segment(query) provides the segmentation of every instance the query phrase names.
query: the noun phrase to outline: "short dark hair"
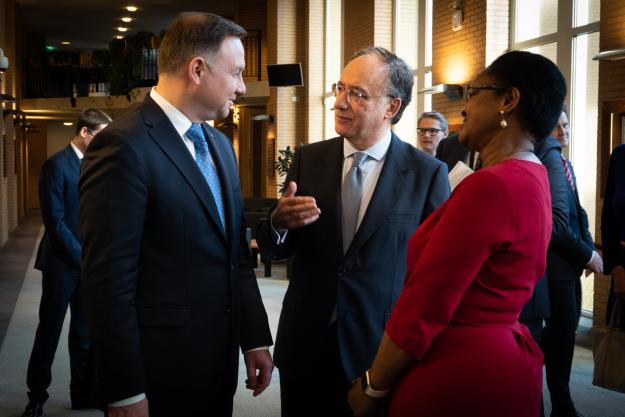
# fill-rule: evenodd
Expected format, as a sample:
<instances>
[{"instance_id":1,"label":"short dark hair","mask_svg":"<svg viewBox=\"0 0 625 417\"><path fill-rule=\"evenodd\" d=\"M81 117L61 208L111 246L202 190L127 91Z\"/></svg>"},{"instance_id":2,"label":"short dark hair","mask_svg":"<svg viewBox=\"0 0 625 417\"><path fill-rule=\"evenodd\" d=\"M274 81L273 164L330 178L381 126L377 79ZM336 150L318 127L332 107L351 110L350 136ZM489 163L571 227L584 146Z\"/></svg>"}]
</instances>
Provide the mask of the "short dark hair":
<instances>
[{"instance_id":1,"label":"short dark hair","mask_svg":"<svg viewBox=\"0 0 625 417\"><path fill-rule=\"evenodd\" d=\"M386 65L388 79L387 94L391 97L401 99L401 104L398 111L391 121L391 124L395 124L400 120L405 109L411 101L414 78L412 70L405 61L400 58L386 49L381 47L368 47L358 51L352 56L355 58L365 55L375 55L382 62Z\"/></svg>"},{"instance_id":2,"label":"short dark hair","mask_svg":"<svg viewBox=\"0 0 625 417\"><path fill-rule=\"evenodd\" d=\"M211 13L193 12L185 12L178 15L171 24L164 36L159 48L157 60L158 71L162 73L176 73L192 56L211 56L218 52L224 39L230 35L241 39L247 35L246 30L233 21Z\"/></svg>"},{"instance_id":3,"label":"short dark hair","mask_svg":"<svg viewBox=\"0 0 625 417\"><path fill-rule=\"evenodd\" d=\"M87 108L82 111L77 120L75 130L75 134L78 135L84 126L90 131L95 131L100 125L104 125L108 124L112 122L112 118L107 114L100 109L92 108Z\"/></svg>"},{"instance_id":4,"label":"short dark hair","mask_svg":"<svg viewBox=\"0 0 625 417\"><path fill-rule=\"evenodd\" d=\"M417 122L417 126L423 118L428 118L433 119L438 121L440 126L443 131L447 131L448 129L448 123L446 118L440 113L435 111L430 111L432 112L424 112L419 118Z\"/></svg>"},{"instance_id":5,"label":"short dark hair","mask_svg":"<svg viewBox=\"0 0 625 417\"><path fill-rule=\"evenodd\" d=\"M497 83L505 87L516 87L520 93L520 98L517 109L517 117L520 124L523 129L533 135L536 140L546 139L554 128L561 114L567 90L565 79L560 71L554 63L543 56L525 51L514 51L501 55L484 71L494 78Z\"/></svg>"}]
</instances>

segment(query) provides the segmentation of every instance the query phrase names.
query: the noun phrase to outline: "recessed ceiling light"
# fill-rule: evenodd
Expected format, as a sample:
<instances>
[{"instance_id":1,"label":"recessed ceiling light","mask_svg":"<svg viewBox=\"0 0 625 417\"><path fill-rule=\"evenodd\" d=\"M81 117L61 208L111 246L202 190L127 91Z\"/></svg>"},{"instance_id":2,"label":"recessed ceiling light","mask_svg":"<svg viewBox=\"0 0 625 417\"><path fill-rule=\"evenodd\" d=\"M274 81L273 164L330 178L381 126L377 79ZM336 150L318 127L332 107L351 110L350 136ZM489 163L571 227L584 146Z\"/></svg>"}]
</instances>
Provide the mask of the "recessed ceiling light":
<instances>
[{"instance_id":1,"label":"recessed ceiling light","mask_svg":"<svg viewBox=\"0 0 625 417\"><path fill-rule=\"evenodd\" d=\"M46 45L46 47L45 47L48 52L51 52L56 50L57 48L51 45Z\"/></svg>"},{"instance_id":2,"label":"recessed ceiling light","mask_svg":"<svg viewBox=\"0 0 625 417\"><path fill-rule=\"evenodd\" d=\"M124 27L120 27L122 26L116 28L116 30L120 32L124 32L128 31L128 28Z\"/></svg>"},{"instance_id":3,"label":"recessed ceiling light","mask_svg":"<svg viewBox=\"0 0 625 417\"><path fill-rule=\"evenodd\" d=\"M128 23L132 21L134 19L126 16L121 18L122 21Z\"/></svg>"},{"instance_id":4,"label":"recessed ceiling light","mask_svg":"<svg viewBox=\"0 0 625 417\"><path fill-rule=\"evenodd\" d=\"M135 12L139 9L135 6L129 6L131 5L127 6L126 5L125 9L130 12Z\"/></svg>"},{"instance_id":5,"label":"recessed ceiling light","mask_svg":"<svg viewBox=\"0 0 625 417\"><path fill-rule=\"evenodd\" d=\"M116 35L114 38L119 40L124 39L124 36L120 35Z\"/></svg>"},{"instance_id":6,"label":"recessed ceiling light","mask_svg":"<svg viewBox=\"0 0 625 417\"><path fill-rule=\"evenodd\" d=\"M66 126L72 126L73 124L73 122L67 121L63 122L63 125Z\"/></svg>"},{"instance_id":7,"label":"recessed ceiling light","mask_svg":"<svg viewBox=\"0 0 625 417\"><path fill-rule=\"evenodd\" d=\"M69 45L72 43L69 41L61 41L61 44L64 45Z\"/></svg>"}]
</instances>

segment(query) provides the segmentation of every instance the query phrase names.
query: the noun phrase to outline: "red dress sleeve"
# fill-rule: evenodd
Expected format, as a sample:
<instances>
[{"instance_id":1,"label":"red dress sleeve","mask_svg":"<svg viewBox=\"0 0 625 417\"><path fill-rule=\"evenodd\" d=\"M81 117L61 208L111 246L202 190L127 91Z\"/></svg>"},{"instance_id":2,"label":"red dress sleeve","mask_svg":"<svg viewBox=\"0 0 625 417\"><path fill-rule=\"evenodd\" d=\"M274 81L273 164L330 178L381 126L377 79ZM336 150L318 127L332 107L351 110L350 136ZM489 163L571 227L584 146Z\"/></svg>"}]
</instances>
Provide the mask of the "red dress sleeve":
<instances>
[{"instance_id":1,"label":"red dress sleeve","mask_svg":"<svg viewBox=\"0 0 625 417\"><path fill-rule=\"evenodd\" d=\"M408 268L404 287L387 323L386 331L396 345L419 360L427 352L433 338L449 325L451 319L465 292L476 278L480 270L489 257L514 238L516 213L513 195L497 174L483 170L468 177L460 184L447 202L431 215L430 219L417 230L411 239L408 251Z\"/></svg>"}]
</instances>

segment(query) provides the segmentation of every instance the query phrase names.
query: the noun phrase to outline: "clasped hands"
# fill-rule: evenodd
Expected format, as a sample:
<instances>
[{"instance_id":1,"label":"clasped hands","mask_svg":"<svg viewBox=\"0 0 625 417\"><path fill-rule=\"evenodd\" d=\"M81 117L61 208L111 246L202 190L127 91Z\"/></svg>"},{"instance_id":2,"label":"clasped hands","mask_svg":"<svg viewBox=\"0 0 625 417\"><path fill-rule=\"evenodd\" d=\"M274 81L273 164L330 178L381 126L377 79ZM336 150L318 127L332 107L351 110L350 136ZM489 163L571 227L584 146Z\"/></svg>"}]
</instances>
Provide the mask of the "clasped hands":
<instances>
[{"instance_id":1,"label":"clasped hands","mask_svg":"<svg viewBox=\"0 0 625 417\"><path fill-rule=\"evenodd\" d=\"M271 221L274 228L277 232L282 234L288 230L295 229L305 226L314 222L319 218L321 211L317 206L314 198L309 196L295 196L297 189L297 184L293 181L291 181L279 201L271 216Z\"/></svg>"}]
</instances>

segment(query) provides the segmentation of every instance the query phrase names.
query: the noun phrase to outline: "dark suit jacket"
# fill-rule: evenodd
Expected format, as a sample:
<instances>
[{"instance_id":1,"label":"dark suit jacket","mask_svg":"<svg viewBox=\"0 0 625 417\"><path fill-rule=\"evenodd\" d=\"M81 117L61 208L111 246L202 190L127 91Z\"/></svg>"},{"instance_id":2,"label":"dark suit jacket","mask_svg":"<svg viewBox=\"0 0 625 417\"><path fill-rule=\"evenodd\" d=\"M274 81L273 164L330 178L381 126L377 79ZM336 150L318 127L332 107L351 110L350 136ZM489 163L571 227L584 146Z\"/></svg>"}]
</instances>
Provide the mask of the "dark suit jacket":
<instances>
[{"instance_id":1,"label":"dark suit jacket","mask_svg":"<svg viewBox=\"0 0 625 417\"><path fill-rule=\"evenodd\" d=\"M625 266L625 249L620 244L621 241L625 241L625 145L619 145L614 149L610 158L606 187L604 198L602 214L602 226L601 224L604 267L604 274L610 275L614 267L618 265ZM612 289L609 294L607 310L607 321L609 321L612 309L615 302L615 295ZM621 315L620 319L621 327L625 330L625 309L621 309Z\"/></svg>"},{"instance_id":2,"label":"dark suit jacket","mask_svg":"<svg viewBox=\"0 0 625 417\"><path fill-rule=\"evenodd\" d=\"M224 232L209 188L194 160L170 121L154 101L148 97L138 108L116 120L94 138L83 161L80 183L80 228L84 238L83 259L83 279L104 399L108 403L146 392L150 401L151 415L204 415L212 402L232 395L236 387L239 345L245 350L272 343L267 319L249 257L235 156L229 140L214 128L204 125L208 141L221 181L225 208L226 228Z\"/></svg>"},{"instance_id":3,"label":"dark suit jacket","mask_svg":"<svg viewBox=\"0 0 625 417\"><path fill-rule=\"evenodd\" d=\"M571 172L575 186L575 190L565 178L566 192L568 208L568 230L564 237L556 236L551 240L548 255L548 274L550 280L577 280L580 276L587 263L590 259L595 248L593 241L588 229L588 220L587 215L580 203L575 176L572 165L567 160L567 164Z\"/></svg>"},{"instance_id":4,"label":"dark suit jacket","mask_svg":"<svg viewBox=\"0 0 625 417\"><path fill-rule=\"evenodd\" d=\"M44 162L39 178L39 197L43 222L45 227L45 232L40 244L36 258L35 267L45 273L58 274L80 275L81 242L79 237L78 216L78 182L80 171L80 161L70 144L53 155Z\"/></svg>"},{"instance_id":5,"label":"dark suit jacket","mask_svg":"<svg viewBox=\"0 0 625 417\"><path fill-rule=\"evenodd\" d=\"M305 358L317 354L330 321L331 313L336 305L339 350L346 376L350 381L361 374L370 365L379 345L386 321L403 286L406 264L407 242L418 225L449 196L449 187L445 165L402 141L393 134L389 149L373 195L361 224L345 256L342 247L340 192L343 162L343 138L339 137L298 148L286 181L295 181L298 186L297 195L313 196L322 213L314 224L289 232L284 243L277 246L268 222L260 223L257 237L263 254L273 259L283 259L294 255L292 276L283 304L275 350L275 362L282 372L315 372L305 368Z\"/></svg>"},{"instance_id":6,"label":"dark suit jacket","mask_svg":"<svg viewBox=\"0 0 625 417\"><path fill-rule=\"evenodd\" d=\"M469 151L463 144L459 142L459 134L453 134L448 137L443 139L440 141L436 151L436 158L446 163L449 171L451 171L458 161L466 161L469 154Z\"/></svg>"}]
</instances>

